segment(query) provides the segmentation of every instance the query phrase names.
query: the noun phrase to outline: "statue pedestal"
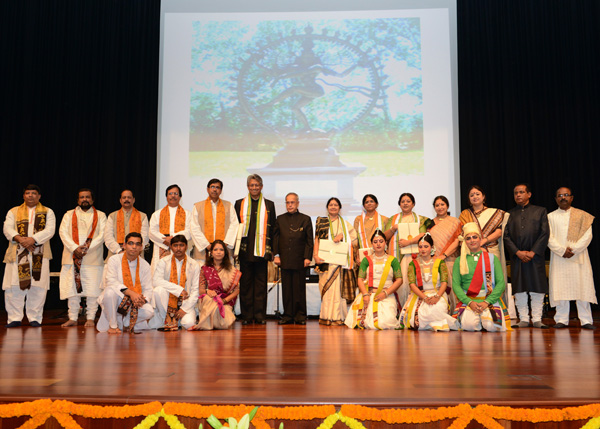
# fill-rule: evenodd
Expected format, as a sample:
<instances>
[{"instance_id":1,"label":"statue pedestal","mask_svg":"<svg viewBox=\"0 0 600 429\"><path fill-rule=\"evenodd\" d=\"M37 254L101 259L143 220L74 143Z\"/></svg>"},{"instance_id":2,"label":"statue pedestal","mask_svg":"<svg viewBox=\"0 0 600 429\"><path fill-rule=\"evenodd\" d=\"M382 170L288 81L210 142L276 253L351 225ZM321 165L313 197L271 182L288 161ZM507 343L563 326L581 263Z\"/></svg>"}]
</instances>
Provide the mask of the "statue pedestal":
<instances>
[{"instance_id":1,"label":"statue pedestal","mask_svg":"<svg viewBox=\"0 0 600 429\"><path fill-rule=\"evenodd\" d=\"M266 197L275 201L279 206L288 192L295 192L299 195L301 204L300 208L302 212L312 216L321 216L326 215L326 203L328 198L336 196L342 203L345 216L362 211L361 203L354 199L354 178L367 168L360 164L348 165L342 163L336 150L330 146L330 139L326 137L310 137L287 140L285 146L277 152L271 163L263 167L250 167L246 170L251 174L258 174L262 177L264 182L263 193Z\"/></svg>"}]
</instances>

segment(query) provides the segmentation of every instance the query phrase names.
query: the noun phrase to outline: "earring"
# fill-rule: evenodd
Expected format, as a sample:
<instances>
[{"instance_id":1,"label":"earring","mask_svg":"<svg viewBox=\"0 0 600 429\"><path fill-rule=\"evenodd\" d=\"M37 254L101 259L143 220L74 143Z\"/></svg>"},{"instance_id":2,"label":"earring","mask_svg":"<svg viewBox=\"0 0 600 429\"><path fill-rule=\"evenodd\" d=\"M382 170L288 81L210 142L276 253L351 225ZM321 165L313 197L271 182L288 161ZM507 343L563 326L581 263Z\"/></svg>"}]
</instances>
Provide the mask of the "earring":
<instances>
[{"instance_id":1,"label":"earring","mask_svg":"<svg viewBox=\"0 0 600 429\"><path fill-rule=\"evenodd\" d=\"M436 250L434 246L433 245L430 253L431 256L434 256L436 252Z\"/></svg>"}]
</instances>

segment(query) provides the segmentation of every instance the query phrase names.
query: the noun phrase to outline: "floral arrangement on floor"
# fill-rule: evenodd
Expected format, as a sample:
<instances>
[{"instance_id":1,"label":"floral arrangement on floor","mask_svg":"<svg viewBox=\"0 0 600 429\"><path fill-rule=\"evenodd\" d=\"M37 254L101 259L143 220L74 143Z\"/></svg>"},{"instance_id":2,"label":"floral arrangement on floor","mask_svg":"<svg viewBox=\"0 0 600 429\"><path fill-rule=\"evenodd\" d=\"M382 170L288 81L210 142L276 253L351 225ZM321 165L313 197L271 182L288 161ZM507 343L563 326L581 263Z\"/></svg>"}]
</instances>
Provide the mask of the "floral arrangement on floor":
<instances>
[{"instance_id":1,"label":"floral arrangement on floor","mask_svg":"<svg viewBox=\"0 0 600 429\"><path fill-rule=\"evenodd\" d=\"M317 429L331 429L336 422L341 421L351 429L366 429L362 422L384 422L390 424L423 424L447 420L453 421L449 429L463 429L473 420L477 421L481 426L490 429L498 429L504 427L496 420L534 422L587 421L581 429L600 429L600 403L575 407L555 408L519 408L484 405L472 406L468 404L462 404L452 407L402 409L382 409L357 405L344 405L338 410L332 405L280 407L259 407L246 405L228 406L206 405L168 402L164 404L153 402L138 405L104 406L81 404L60 400L41 399L29 402L0 404L0 419L30 416L18 429L34 429L43 425L52 416L64 429L83 429L72 416L95 419L99 418L108 419L143 418L139 424L135 425L133 429L151 429L161 417L171 429L188 429L179 421L179 417L184 417L204 420L214 429L249 429L251 424L257 429L272 429L266 421L295 420L302 421L321 420L321 424L316 424ZM227 420L223 425L219 419ZM283 421L278 428L283 429Z\"/></svg>"}]
</instances>

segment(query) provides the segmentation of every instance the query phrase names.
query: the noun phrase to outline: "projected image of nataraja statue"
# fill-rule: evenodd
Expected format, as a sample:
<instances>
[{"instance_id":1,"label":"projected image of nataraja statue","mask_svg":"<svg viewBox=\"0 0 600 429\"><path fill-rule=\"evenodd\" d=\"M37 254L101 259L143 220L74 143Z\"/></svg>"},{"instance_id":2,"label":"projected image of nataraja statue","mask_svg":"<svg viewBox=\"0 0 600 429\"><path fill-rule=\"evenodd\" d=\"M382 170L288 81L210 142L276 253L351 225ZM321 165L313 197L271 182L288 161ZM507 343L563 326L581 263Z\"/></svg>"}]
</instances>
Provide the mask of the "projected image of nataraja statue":
<instances>
[{"instance_id":1,"label":"projected image of nataraja statue","mask_svg":"<svg viewBox=\"0 0 600 429\"><path fill-rule=\"evenodd\" d=\"M265 183L265 193L274 197L288 188L287 184L302 182L303 187L310 195L303 196L303 206L321 203L324 196L337 195L345 203L354 204L353 179L366 169L361 165L344 165L332 145L333 137L354 126L369 116L383 97L383 78L376 57L371 57L359 47L342 38L339 34L328 35L326 30L314 35L311 27L306 27L303 34L293 34L256 47L241 67L237 79L237 93L241 105L248 115L263 127L279 135L285 144L274 157L273 162L263 167L252 167L247 170L269 178Z\"/></svg>"}]
</instances>

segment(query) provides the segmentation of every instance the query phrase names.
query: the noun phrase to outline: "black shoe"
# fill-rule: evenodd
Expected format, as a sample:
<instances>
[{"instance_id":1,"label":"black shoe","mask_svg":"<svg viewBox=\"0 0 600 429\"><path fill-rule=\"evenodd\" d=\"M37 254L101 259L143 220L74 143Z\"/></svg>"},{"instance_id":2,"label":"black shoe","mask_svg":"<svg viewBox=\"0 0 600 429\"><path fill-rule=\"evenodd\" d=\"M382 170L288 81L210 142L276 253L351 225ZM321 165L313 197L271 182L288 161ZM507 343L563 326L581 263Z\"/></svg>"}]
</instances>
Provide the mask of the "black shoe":
<instances>
[{"instance_id":1,"label":"black shoe","mask_svg":"<svg viewBox=\"0 0 600 429\"><path fill-rule=\"evenodd\" d=\"M582 329L595 330L596 328L597 327L591 324L586 324L581 326Z\"/></svg>"},{"instance_id":2,"label":"black shoe","mask_svg":"<svg viewBox=\"0 0 600 429\"><path fill-rule=\"evenodd\" d=\"M30 321L30 326L33 327L41 327L41 323L40 323L36 321L32 321L31 323Z\"/></svg>"},{"instance_id":3,"label":"black shoe","mask_svg":"<svg viewBox=\"0 0 600 429\"><path fill-rule=\"evenodd\" d=\"M241 326L245 326L250 324L250 321L246 320L242 320L241 324L243 325Z\"/></svg>"},{"instance_id":4,"label":"black shoe","mask_svg":"<svg viewBox=\"0 0 600 429\"><path fill-rule=\"evenodd\" d=\"M556 323L553 327L556 329L561 329L569 327L565 324L561 323Z\"/></svg>"},{"instance_id":5,"label":"black shoe","mask_svg":"<svg viewBox=\"0 0 600 429\"><path fill-rule=\"evenodd\" d=\"M293 323L294 322L290 319L281 319L278 321L278 325L284 325Z\"/></svg>"},{"instance_id":6,"label":"black shoe","mask_svg":"<svg viewBox=\"0 0 600 429\"><path fill-rule=\"evenodd\" d=\"M294 322L299 325L306 325L306 320L301 320L299 321Z\"/></svg>"},{"instance_id":7,"label":"black shoe","mask_svg":"<svg viewBox=\"0 0 600 429\"><path fill-rule=\"evenodd\" d=\"M19 327L21 326L21 322L19 321L15 321L8 323L6 326L6 328L10 328Z\"/></svg>"},{"instance_id":8,"label":"black shoe","mask_svg":"<svg viewBox=\"0 0 600 429\"><path fill-rule=\"evenodd\" d=\"M266 323L266 321L264 320L258 320L254 323L261 325L265 325Z\"/></svg>"}]
</instances>

